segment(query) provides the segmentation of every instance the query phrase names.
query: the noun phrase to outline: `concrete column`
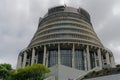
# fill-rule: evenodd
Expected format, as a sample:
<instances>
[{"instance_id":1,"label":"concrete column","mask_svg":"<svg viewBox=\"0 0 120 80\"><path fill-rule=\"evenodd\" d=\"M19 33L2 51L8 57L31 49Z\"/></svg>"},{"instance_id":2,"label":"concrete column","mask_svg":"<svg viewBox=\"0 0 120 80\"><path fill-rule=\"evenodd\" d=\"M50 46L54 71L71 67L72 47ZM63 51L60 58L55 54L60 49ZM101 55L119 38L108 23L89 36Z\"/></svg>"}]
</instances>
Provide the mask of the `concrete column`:
<instances>
[{"instance_id":1,"label":"concrete column","mask_svg":"<svg viewBox=\"0 0 120 80\"><path fill-rule=\"evenodd\" d=\"M83 51L84 57L84 63L85 71L87 71L87 55L85 51L86 50Z\"/></svg>"},{"instance_id":2,"label":"concrete column","mask_svg":"<svg viewBox=\"0 0 120 80\"><path fill-rule=\"evenodd\" d=\"M58 44L58 64L61 64L61 60L60 51L60 44Z\"/></svg>"},{"instance_id":3,"label":"concrete column","mask_svg":"<svg viewBox=\"0 0 120 80\"><path fill-rule=\"evenodd\" d=\"M75 44L73 44L72 51L72 68L75 68Z\"/></svg>"},{"instance_id":4,"label":"concrete column","mask_svg":"<svg viewBox=\"0 0 120 80\"><path fill-rule=\"evenodd\" d=\"M20 54L18 57L17 68L18 70L18 68L22 68L22 56Z\"/></svg>"},{"instance_id":5,"label":"concrete column","mask_svg":"<svg viewBox=\"0 0 120 80\"><path fill-rule=\"evenodd\" d=\"M35 64L39 63L38 62L38 52L35 57L36 63Z\"/></svg>"},{"instance_id":6,"label":"concrete column","mask_svg":"<svg viewBox=\"0 0 120 80\"><path fill-rule=\"evenodd\" d=\"M106 62L109 66L110 64L110 57L108 51L106 54Z\"/></svg>"},{"instance_id":7,"label":"concrete column","mask_svg":"<svg viewBox=\"0 0 120 80\"><path fill-rule=\"evenodd\" d=\"M48 63L49 51L47 51L46 58L46 67L48 67Z\"/></svg>"},{"instance_id":8,"label":"concrete column","mask_svg":"<svg viewBox=\"0 0 120 80\"><path fill-rule=\"evenodd\" d=\"M99 48L97 52L99 61L99 67L102 68L102 61L101 52Z\"/></svg>"},{"instance_id":9,"label":"concrete column","mask_svg":"<svg viewBox=\"0 0 120 80\"><path fill-rule=\"evenodd\" d=\"M111 67L115 68L113 67L115 67L115 63L114 58L112 55L110 59L111 59Z\"/></svg>"},{"instance_id":10,"label":"concrete column","mask_svg":"<svg viewBox=\"0 0 120 80\"><path fill-rule=\"evenodd\" d=\"M44 49L43 60L43 65L47 64L46 63L46 51L47 53L46 45L44 45Z\"/></svg>"},{"instance_id":11,"label":"concrete column","mask_svg":"<svg viewBox=\"0 0 120 80\"><path fill-rule=\"evenodd\" d=\"M27 52L24 52L23 64L22 67L24 68L26 65L27 56Z\"/></svg>"},{"instance_id":12,"label":"concrete column","mask_svg":"<svg viewBox=\"0 0 120 80\"><path fill-rule=\"evenodd\" d=\"M32 54L31 65L34 64L35 56L35 49L33 47L32 52Z\"/></svg>"},{"instance_id":13,"label":"concrete column","mask_svg":"<svg viewBox=\"0 0 120 80\"><path fill-rule=\"evenodd\" d=\"M88 65L87 66L89 71L91 69L90 60L90 55L89 50L89 46L86 47L87 59Z\"/></svg>"}]
</instances>

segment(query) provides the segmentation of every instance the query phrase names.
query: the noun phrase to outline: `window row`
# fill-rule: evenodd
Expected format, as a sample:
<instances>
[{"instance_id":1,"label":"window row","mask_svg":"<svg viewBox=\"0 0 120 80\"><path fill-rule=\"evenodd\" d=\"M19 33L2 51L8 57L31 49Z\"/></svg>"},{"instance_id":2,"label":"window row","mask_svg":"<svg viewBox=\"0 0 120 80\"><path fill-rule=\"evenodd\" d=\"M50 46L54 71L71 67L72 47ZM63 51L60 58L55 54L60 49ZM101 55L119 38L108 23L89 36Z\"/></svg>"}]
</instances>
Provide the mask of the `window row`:
<instances>
[{"instance_id":1,"label":"window row","mask_svg":"<svg viewBox=\"0 0 120 80\"><path fill-rule=\"evenodd\" d=\"M62 12L60 13L54 13L50 15L49 15L42 20L39 24L39 26L46 21L49 20L53 19L57 17L76 17L74 18L82 19L87 22L90 23L89 19L87 19L82 15L74 13L66 12Z\"/></svg>"},{"instance_id":2,"label":"window row","mask_svg":"<svg viewBox=\"0 0 120 80\"><path fill-rule=\"evenodd\" d=\"M92 26L90 24L79 19L72 17L65 17L61 16L63 17L58 17L51 19L50 19L46 21L43 22L45 23L40 24L39 28L40 27L43 26L47 24L49 24L53 22L60 21L69 21L81 23L86 24Z\"/></svg>"},{"instance_id":3,"label":"window row","mask_svg":"<svg viewBox=\"0 0 120 80\"><path fill-rule=\"evenodd\" d=\"M43 27L39 27L38 30L41 31L45 29L51 28L54 27L63 27L63 28L67 26L70 26L67 28L71 27L72 28L77 27L75 28L80 28L87 29L93 31L93 30L92 26L91 28L87 25L85 26L79 23L73 22L66 22L66 23L63 21L64 22L60 21L62 22L58 21L60 22L56 22L44 25Z\"/></svg>"},{"instance_id":4,"label":"window row","mask_svg":"<svg viewBox=\"0 0 120 80\"><path fill-rule=\"evenodd\" d=\"M43 40L50 39L55 38L53 39L58 38L62 38L60 39L64 38L67 39L68 38L72 38L70 39L75 38L84 39L92 41L98 42L98 40L92 37L87 36L78 34L67 34L64 33L60 34L54 34L46 36L40 37L38 37L34 38L33 42L35 42L39 40Z\"/></svg>"},{"instance_id":5,"label":"window row","mask_svg":"<svg viewBox=\"0 0 120 80\"><path fill-rule=\"evenodd\" d=\"M65 43L77 43L81 44L92 45L102 47L101 43L96 42L92 41L78 40L69 40L65 39L67 40L54 40L42 41L38 42L36 41L29 46L32 47L38 45L51 44Z\"/></svg>"},{"instance_id":6,"label":"window row","mask_svg":"<svg viewBox=\"0 0 120 80\"><path fill-rule=\"evenodd\" d=\"M57 28L54 29L50 30L52 29L48 30L45 31L41 32L40 32L35 35L36 36L47 34L57 32L77 32L87 34L93 35L96 36L94 34L86 30L77 29L73 28L58 28L56 29Z\"/></svg>"},{"instance_id":7,"label":"window row","mask_svg":"<svg viewBox=\"0 0 120 80\"><path fill-rule=\"evenodd\" d=\"M72 50L70 49L61 49L60 52L60 63L63 65L67 66L72 67ZM75 63L75 68L80 70L84 70L85 69L84 66L84 61L83 50L75 50L75 54L74 59L75 57L75 61L74 65ZM58 64L58 55L57 50L50 50L48 60L48 67L50 67L56 64Z\"/></svg>"}]
</instances>

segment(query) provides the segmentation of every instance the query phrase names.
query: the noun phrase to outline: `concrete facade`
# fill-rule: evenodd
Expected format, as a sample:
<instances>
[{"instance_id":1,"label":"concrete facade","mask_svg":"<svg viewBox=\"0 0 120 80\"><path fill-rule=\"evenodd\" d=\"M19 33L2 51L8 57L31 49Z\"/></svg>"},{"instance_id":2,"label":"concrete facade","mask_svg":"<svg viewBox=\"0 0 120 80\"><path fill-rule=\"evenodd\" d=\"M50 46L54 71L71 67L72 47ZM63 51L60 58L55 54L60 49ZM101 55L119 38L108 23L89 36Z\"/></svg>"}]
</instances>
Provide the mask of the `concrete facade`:
<instances>
[{"instance_id":1,"label":"concrete facade","mask_svg":"<svg viewBox=\"0 0 120 80\"><path fill-rule=\"evenodd\" d=\"M40 20L37 31L36 32L30 43L26 49L20 52L18 59L17 68L21 68L26 66L29 65L40 63L43 64L48 67L51 67L57 64L58 64L70 67L76 69L81 70L88 71L96 67L100 67L102 69L105 65L109 65L109 67L115 67L115 64L114 57L111 51L105 48L97 36L93 28L90 20L90 16L88 12L81 8L78 9L70 7L63 6L59 6L57 7L56 7L49 9L47 14L42 18L40 18Z\"/></svg>"}]
</instances>

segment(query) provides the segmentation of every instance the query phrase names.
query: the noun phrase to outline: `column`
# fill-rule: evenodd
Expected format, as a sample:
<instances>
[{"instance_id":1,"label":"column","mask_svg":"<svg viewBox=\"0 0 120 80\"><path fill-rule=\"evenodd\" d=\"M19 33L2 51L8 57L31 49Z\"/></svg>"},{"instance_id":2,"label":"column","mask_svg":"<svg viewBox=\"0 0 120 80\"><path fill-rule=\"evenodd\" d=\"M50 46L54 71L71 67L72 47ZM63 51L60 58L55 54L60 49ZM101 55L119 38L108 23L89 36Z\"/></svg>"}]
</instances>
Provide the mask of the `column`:
<instances>
[{"instance_id":1,"label":"column","mask_svg":"<svg viewBox=\"0 0 120 80\"><path fill-rule=\"evenodd\" d=\"M27 52L24 52L23 64L22 67L24 68L26 65L27 56Z\"/></svg>"},{"instance_id":2,"label":"column","mask_svg":"<svg viewBox=\"0 0 120 80\"><path fill-rule=\"evenodd\" d=\"M58 44L58 64L61 64L61 60L60 51L60 44Z\"/></svg>"},{"instance_id":3,"label":"column","mask_svg":"<svg viewBox=\"0 0 120 80\"><path fill-rule=\"evenodd\" d=\"M112 55L110 59L111 59L111 67L115 68L113 67L115 67L115 63L114 58Z\"/></svg>"},{"instance_id":4,"label":"column","mask_svg":"<svg viewBox=\"0 0 120 80\"><path fill-rule=\"evenodd\" d=\"M75 44L73 44L72 51L72 68L75 68Z\"/></svg>"},{"instance_id":5,"label":"column","mask_svg":"<svg viewBox=\"0 0 120 80\"><path fill-rule=\"evenodd\" d=\"M43 60L43 65L45 65L46 61L46 45L44 45L44 49Z\"/></svg>"},{"instance_id":6,"label":"column","mask_svg":"<svg viewBox=\"0 0 120 80\"><path fill-rule=\"evenodd\" d=\"M35 58L35 49L33 47L32 52L32 54L31 65L34 64Z\"/></svg>"},{"instance_id":7,"label":"column","mask_svg":"<svg viewBox=\"0 0 120 80\"><path fill-rule=\"evenodd\" d=\"M100 48L99 48L97 52L99 61L99 66L102 70L102 60Z\"/></svg>"},{"instance_id":8,"label":"column","mask_svg":"<svg viewBox=\"0 0 120 80\"><path fill-rule=\"evenodd\" d=\"M46 58L46 67L48 67L48 63L49 51L47 51Z\"/></svg>"},{"instance_id":9,"label":"column","mask_svg":"<svg viewBox=\"0 0 120 80\"><path fill-rule=\"evenodd\" d=\"M39 53L37 53L35 57L36 63L35 64L39 63L38 62L38 57Z\"/></svg>"},{"instance_id":10,"label":"column","mask_svg":"<svg viewBox=\"0 0 120 80\"><path fill-rule=\"evenodd\" d=\"M18 57L17 68L18 70L18 68L22 68L22 63L21 65L22 61L22 56L20 54Z\"/></svg>"},{"instance_id":11,"label":"column","mask_svg":"<svg viewBox=\"0 0 120 80\"><path fill-rule=\"evenodd\" d=\"M84 57L84 63L85 71L87 71L87 55L85 51L86 50L83 51Z\"/></svg>"},{"instance_id":12,"label":"column","mask_svg":"<svg viewBox=\"0 0 120 80\"><path fill-rule=\"evenodd\" d=\"M107 65L110 65L110 57L108 51L106 54L106 61Z\"/></svg>"},{"instance_id":13,"label":"column","mask_svg":"<svg viewBox=\"0 0 120 80\"><path fill-rule=\"evenodd\" d=\"M89 71L91 69L90 60L90 55L89 50L89 46L86 47L87 59L88 65L87 66Z\"/></svg>"}]
</instances>

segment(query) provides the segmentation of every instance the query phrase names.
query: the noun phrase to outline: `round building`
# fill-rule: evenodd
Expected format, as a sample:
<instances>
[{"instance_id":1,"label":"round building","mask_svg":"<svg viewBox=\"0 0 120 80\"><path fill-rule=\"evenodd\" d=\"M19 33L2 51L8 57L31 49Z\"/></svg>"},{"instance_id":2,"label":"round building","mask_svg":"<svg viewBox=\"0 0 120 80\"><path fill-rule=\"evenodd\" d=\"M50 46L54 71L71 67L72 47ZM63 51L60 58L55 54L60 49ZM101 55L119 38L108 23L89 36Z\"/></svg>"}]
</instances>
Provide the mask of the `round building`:
<instances>
[{"instance_id":1,"label":"round building","mask_svg":"<svg viewBox=\"0 0 120 80\"><path fill-rule=\"evenodd\" d=\"M25 66L39 63L43 64L48 67L51 67L57 64L66 66L81 70L83 70L87 71L92 69L96 67L98 67L102 68L106 66L109 67L115 67L114 57L111 51L105 48L98 37L97 36L92 26L89 13L83 9L81 8L76 9L76 8L64 6L59 6L51 8L50 8L47 13L44 17L39 19L38 29L37 30L35 34L27 48L25 50L21 51L18 57L17 69L18 68L25 67Z\"/></svg>"}]
</instances>

